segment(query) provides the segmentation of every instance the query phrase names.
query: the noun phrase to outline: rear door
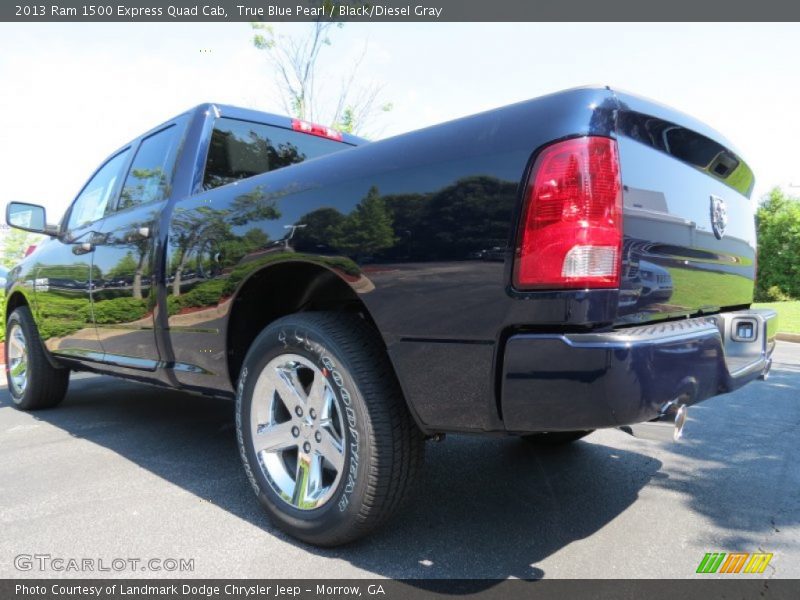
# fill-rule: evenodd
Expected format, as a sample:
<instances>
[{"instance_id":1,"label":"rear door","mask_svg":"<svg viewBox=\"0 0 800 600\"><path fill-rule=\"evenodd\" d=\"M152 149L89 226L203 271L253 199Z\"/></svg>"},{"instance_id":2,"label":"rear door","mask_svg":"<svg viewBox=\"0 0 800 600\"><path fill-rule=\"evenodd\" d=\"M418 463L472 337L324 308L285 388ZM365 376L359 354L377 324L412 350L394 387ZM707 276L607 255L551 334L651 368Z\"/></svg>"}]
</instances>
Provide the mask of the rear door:
<instances>
[{"instance_id":1,"label":"rear door","mask_svg":"<svg viewBox=\"0 0 800 600\"><path fill-rule=\"evenodd\" d=\"M159 218L171 193L173 172L179 144L183 133L182 120L169 124L142 139L137 147L116 202L110 206L100 227L101 242L96 245L94 252L94 270L101 280L96 282L92 291L94 318L106 362L126 367L155 370L161 357L156 343L153 317L156 304L156 297L154 249Z\"/></svg>"},{"instance_id":2,"label":"rear door","mask_svg":"<svg viewBox=\"0 0 800 600\"><path fill-rule=\"evenodd\" d=\"M618 316L620 322L637 322L689 314L712 313L722 309L748 305L752 302L755 271L756 241L753 205L750 198L754 180L750 168L720 135L701 123L667 108L636 97L619 94L620 106L617 129L623 187L624 227L623 267Z\"/></svg>"},{"instance_id":3,"label":"rear door","mask_svg":"<svg viewBox=\"0 0 800 600\"><path fill-rule=\"evenodd\" d=\"M260 175L352 147L347 143L267 123L254 121L232 109L222 108L223 114L214 119L207 142L208 153L198 175L202 175L195 193L176 202L170 220L166 262L167 304L169 308L169 327L178 381L187 386L213 387L224 379L218 376L225 345L223 335L228 307L234 288L229 281L231 277L239 278L291 250L288 240L296 234L299 207L282 201L283 193L275 193L268 180L248 181Z\"/></svg>"}]
</instances>

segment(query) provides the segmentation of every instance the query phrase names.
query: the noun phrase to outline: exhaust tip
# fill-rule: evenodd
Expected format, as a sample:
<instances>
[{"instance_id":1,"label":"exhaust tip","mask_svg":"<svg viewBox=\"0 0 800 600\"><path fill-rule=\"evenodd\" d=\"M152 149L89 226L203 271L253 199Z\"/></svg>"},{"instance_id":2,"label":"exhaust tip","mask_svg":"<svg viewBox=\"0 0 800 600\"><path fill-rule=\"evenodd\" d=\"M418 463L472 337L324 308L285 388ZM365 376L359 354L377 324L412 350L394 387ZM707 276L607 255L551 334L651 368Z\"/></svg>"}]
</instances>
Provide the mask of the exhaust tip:
<instances>
[{"instance_id":1,"label":"exhaust tip","mask_svg":"<svg viewBox=\"0 0 800 600\"><path fill-rule=\"evenodd\" d=\"M764 369L759 377L759 379L766 381L768 378L771 370L773 359L769 358Z\"/></svg>"},{"instance_id":2,"label":"exhaust tip","mask_svg":"<svg viewBox=\"0 0 800 600\"><path fill-rule=\"evenodd\" d=\"M678 442L683 436L683 432L687 417L688 411L688 407L685 405L680 405L676 413L674 424L673 439Z\"/></svg>"},{"instance_id":3,"label":"exhaust tip","mask_svg":"<svg viewBox=\"0 0 800 600\"><path fill-rule=\"evenodd\" d=\"M663 442L678 441L683 438L688 412L688 406L684 404L677 405L673 404L670 410L653 420L619 427L624 432L637 438Z\"/></svg>"}]
</instances>

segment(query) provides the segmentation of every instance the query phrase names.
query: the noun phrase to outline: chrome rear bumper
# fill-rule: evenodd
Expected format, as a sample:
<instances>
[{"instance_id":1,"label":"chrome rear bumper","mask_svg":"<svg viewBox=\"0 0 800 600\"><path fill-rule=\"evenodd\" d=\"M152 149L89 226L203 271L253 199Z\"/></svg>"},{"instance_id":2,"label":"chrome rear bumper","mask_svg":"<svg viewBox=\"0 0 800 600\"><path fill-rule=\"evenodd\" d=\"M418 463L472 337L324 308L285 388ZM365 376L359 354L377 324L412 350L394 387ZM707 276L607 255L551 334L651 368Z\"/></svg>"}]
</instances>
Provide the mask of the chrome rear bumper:
<instances>
[{"instance_id":1,"label":"chrome rear bumper","mask_svg":"<svg viewBox=\"0 0 800 600\"><path fill-rule=\"evenodd\" d=\"M777 327L777 314L771 310L744 310L685 320L666 322L602 333L572 334L521 334L511 337L506 344L501 396L504 421L508 430L514 432L556 431L615 427L676 418L671 412L719 394L732 391L769 372Z\"/></svg>"}]
</instances>

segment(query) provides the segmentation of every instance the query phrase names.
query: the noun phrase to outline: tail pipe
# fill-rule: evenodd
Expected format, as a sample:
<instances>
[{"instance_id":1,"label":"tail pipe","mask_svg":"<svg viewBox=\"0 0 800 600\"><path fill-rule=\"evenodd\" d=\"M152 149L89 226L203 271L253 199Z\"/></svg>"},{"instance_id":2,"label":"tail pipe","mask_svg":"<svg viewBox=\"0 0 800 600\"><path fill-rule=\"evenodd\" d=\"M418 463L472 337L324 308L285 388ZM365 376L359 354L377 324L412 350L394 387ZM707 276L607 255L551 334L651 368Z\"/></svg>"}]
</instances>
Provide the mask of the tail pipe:
<instances>
[{"instance_id":1,"label":"tail pipe","mask_svg":"<svg viewBox=\"0 0 800 600\"><path fill-rule=\"evenodd\" d=\"M764 369L759 377L759 379L766 381L768 379L771 369L773 361L773 360L770 356L767 360L766 365Z\"/></svg>"},{"instance_id":2,"label":"tail pipe","mask_svg":"<svg viewBox=\"0 0 800 600\"><path fill-rule=\"evenodd\" d=\"M678 441L682 438L688 411L688 405L674 401L666 405L657 418L650 421L618 427L619 429L635 437L655 441Z\"/></svg>"}]
</instances>

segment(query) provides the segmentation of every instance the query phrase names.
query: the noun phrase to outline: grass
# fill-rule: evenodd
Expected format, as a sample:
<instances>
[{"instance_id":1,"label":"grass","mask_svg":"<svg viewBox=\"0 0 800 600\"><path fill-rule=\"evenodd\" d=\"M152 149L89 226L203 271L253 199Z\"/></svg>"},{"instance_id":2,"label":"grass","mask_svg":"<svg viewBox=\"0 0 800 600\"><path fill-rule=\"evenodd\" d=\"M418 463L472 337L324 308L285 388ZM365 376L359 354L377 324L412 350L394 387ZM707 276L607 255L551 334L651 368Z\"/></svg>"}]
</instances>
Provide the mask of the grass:
<instances>
[{"instance_id":1,"label":"grass","mask_svg":"<svg viewBox=\"0 0 800 600\"><path fill-rule=\"evenodd\" d=\"M699 271L671 269L671 274L675 288L675 293L670 302L680 306L699 306L718 303L720 298L724 295L728 297L739 298L747 297L752 291L752 283L749 279L742 277L732 278L728 275L716 274ZM778 330L782 332L800 334L800 301L755 303L752 308L772 308L778 312L779 325Z\"/></svg>"},{"instance_id":2,"label":"grass","mask_svg":"<svg viewBox=\"0 0 800 600\"><path fill-rule=\"evenodd\" d=\"M681 269L669 269L672 278L675 291L669 304L694 307L709 305L720 305L720 298L728 298L743 299L752 297L753 284L750 279L723 274L697 270Z\"/></svg>"},{"instance_id":3,"label":"grass","mask_svg":"<svg viewBox=\"0 0 800 600\"><path fill-rule=\"evenodd\" d=\"M755 308L770 308L777 311L779 324L778 328L779 332L796 333L800 334L800 301L792 301L788 302L757 303L752 306Z\"/></svg>"}]
</instances>

